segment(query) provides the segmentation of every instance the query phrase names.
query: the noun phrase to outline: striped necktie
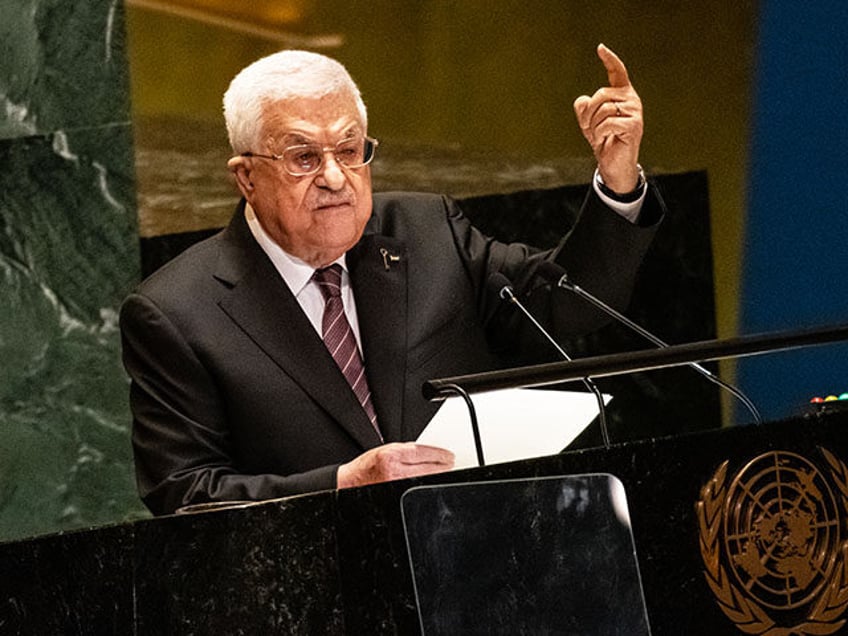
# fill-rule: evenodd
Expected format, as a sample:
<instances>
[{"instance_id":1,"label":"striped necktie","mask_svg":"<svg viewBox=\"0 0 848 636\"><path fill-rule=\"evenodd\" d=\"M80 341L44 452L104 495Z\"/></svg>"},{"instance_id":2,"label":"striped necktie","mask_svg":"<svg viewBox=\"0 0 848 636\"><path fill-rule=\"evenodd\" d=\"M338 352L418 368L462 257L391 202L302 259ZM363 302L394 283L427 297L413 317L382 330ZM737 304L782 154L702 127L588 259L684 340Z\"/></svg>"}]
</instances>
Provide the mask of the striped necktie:
<instances>
[{"instance_id":1,"label":"striped necktie","mask_svg":"<svg viewBox=\"0 0 848 636\"><path fill-rule=\"evenodd\" d=\"M358 400L382 441L382 436L378 428L376 415L366 377L363 363L354 334L345 314L341 296L341 278L342 268L338 263L325 268L316 270L312 279L318 284L325 301L325 306L322 321L322 335L325 345L350 385Z\"/></svg>"}]
</instances>

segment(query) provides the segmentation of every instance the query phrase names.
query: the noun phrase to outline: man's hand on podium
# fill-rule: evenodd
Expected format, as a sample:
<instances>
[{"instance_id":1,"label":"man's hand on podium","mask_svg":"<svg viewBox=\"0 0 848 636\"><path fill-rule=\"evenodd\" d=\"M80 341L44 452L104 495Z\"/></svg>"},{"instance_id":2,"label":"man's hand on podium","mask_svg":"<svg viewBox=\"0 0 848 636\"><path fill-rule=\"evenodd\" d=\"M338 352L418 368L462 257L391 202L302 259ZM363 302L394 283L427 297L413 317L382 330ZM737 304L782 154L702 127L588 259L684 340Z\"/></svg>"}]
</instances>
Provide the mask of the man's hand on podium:
<instances>
[{"instance_id":1,"label":"man's hand on podium","mask_svg":"<svg viewBox=\"0 0 848 636\"><path fill-rule=\"evenodd\" d=\"M350 462L340 466L337 475L337 488L345 488L443 472L452 469L454 465L454 455L451 451L441 448L408 442L385 444L367 451Z\"/></svg>"}]
</instances>

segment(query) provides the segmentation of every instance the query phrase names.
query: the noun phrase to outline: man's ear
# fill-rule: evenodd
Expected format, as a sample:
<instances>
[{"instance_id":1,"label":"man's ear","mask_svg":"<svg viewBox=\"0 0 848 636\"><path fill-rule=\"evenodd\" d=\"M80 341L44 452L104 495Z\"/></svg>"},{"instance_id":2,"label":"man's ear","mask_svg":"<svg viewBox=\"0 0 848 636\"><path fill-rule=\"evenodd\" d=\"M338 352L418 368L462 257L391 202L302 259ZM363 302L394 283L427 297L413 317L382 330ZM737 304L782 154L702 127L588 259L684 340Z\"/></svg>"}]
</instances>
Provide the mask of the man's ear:
<instances>
[{"instance_id":1,"label":"man's ear","mask_svg":"<svg viewBox=\"0 0 848 636\"><path fill-rule=\"evenodd\" d=\"M255 189L252 180L252 162L249 157L237 156L228 160L228 169L233 173L236 182L243 196L250 202L254 195Z\"/></svg>"}]
</instances>

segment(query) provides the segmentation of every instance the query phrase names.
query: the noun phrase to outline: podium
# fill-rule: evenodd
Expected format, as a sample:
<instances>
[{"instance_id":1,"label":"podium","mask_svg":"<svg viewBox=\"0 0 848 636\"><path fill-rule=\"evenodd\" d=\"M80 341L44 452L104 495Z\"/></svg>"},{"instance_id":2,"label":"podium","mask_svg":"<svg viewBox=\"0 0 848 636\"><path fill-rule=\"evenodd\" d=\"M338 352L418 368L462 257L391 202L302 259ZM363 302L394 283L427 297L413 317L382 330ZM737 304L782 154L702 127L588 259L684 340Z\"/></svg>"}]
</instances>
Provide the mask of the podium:
<instances>
[{"instance_id":1,"label":"podium","mask_svg":"<svg viewBox=\"0 0 848 636\"><path fill-rule=\"evenodd\" d=\"M715 634L839 633L848 615L848 414L827 411L757 426L736 427L563 453L559 455L365 487L172 516L0 545L0 634L405 634L440 633L440 621L459 606L478 618L458 633L494 633L487 626L493 606L530 626L548 625L552 634ZM509 564L512 543L528 549L513 565L524 566L520 588L498 580L486 593L480 579L466 585L462 574L470 566L477 577L486 576L480 558ZM581 489L595 527L577 538L574 524L557 518ZM615 510L617 497L590 501L599 491L614 492L617 481L625 491L628 515ZM509 520L493 533L485 531L486 518ZM582 559L566 553L573 545L583 545ZM586 629L570 621L576 616L595 625ZM463 589L476 590L477 598L457 598ZM567 606L575 597L584 603L579 612ZM622 527L606 523L616 517L628 519ZM603 622L610 615L627 624Z\"/></svg>"}]
</instances>

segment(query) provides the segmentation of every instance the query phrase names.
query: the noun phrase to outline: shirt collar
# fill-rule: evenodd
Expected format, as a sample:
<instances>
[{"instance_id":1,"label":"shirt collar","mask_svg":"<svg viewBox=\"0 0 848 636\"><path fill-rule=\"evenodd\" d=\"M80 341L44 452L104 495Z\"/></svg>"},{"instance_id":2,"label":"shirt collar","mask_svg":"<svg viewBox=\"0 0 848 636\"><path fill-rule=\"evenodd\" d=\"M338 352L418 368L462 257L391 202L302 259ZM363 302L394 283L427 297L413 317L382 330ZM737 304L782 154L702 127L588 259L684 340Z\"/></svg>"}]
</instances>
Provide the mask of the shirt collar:
<instances>
[{"instance_id":1,"label":"shirt collar","mask_svg":"<svg viewBox=\"0 0 848 636\"><path fill-rule=\"evenodd\" d=\"M298 296L309 283L316 269L299 258L289 254L274 241L261 225L252 206L246 202L244 212L250 231L295 296ZM344 271L347 272L346 259L346 254L342 254L334 263L340 264Z\"/></svg>"}]
</instances>

